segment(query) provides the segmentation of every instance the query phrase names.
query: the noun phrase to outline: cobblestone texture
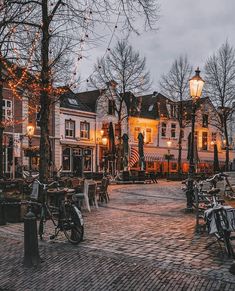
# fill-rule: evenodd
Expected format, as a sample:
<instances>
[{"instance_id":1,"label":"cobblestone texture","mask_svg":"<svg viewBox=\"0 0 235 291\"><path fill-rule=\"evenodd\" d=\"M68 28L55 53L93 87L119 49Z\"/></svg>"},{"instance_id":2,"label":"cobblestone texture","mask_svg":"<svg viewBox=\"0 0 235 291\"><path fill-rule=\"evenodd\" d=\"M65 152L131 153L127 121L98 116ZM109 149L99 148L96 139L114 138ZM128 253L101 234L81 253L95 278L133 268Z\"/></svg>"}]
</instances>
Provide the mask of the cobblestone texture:
<instances>
[{"instance_id":1,"label":"cobblestone texture","mask_svg":"<svg viewBox=\"0 0 235 291\"><path fill-rule=\"evenodd\" d=\"M223 247L216 243L212 246L206 247L214 240L205 234L201 235L194 234L195 218L193 214L185 214L183 210L186 204L184 195L180 189L180 183L160 181L160 184L112 186L111 201L98 209L92 209L92 213L84 212L85 220L85 240L77 246L70 245L62 234L56 241L49 241L49 236L53 231L49 224L44 241L39 242L40 256L43 261L37 269L23 267L23 224L10 224L0 227L0 290L186 290L235 290L235 276L229 273L229 268L233 262L223 251Z\"/></svg>"}]
</instances>

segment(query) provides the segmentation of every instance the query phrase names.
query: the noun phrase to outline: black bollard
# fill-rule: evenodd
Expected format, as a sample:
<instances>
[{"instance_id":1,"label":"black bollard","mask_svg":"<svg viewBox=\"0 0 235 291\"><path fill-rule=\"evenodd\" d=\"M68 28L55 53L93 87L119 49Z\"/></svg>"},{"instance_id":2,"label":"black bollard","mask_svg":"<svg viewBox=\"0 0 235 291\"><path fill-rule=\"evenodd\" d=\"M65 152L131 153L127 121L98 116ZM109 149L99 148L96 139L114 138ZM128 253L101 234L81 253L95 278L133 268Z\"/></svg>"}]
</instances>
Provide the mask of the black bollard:
<instances>
[{"instance_id":1,"label":"black bollard","mask_svg":"<svg viewBox=\"0 0 235 291\"><path fill-rule=\"evenodd\" d=\"M36 218L33 212L32 213L30 208L29 211L25 216L24 219L24 263L23 261L24 266L29 267L38 266L40 263L40 259L38 246L37 225Z\"/></svg>"},{"instance_id":2,"label":"black bollard","mask_svg":"<svg viewBox=\"0 0 235 291\"><path fill-rule=\"evenodd\" d=\"M5 225L6 223L5 210L4 197L2 188L0 186L0 225Z\"/></svg>"}]
</instances>

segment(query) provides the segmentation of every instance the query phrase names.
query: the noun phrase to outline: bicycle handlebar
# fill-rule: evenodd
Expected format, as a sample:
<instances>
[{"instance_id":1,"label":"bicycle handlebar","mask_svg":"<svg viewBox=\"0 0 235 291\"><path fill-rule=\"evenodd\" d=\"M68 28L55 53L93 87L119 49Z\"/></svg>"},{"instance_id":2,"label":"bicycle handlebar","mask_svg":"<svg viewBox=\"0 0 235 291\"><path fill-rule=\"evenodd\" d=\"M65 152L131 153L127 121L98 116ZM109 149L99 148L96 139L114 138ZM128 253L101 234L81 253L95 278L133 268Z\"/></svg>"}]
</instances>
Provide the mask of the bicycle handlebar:
<instances>
[{"instance_id":1,"label":"bicycle handlebar","mask_svg":"<svg viewBox=\"0 0 235 291\"><path fill-rule=\"evenodd\" d=\"M43 188L44 190L53 185L56 184L58 185L58 182L56 181L51 182L53 183L47 184L41 182L37 179L33 180L36 181L39 185L43 186Z\"/></svg>"}]
</instances>

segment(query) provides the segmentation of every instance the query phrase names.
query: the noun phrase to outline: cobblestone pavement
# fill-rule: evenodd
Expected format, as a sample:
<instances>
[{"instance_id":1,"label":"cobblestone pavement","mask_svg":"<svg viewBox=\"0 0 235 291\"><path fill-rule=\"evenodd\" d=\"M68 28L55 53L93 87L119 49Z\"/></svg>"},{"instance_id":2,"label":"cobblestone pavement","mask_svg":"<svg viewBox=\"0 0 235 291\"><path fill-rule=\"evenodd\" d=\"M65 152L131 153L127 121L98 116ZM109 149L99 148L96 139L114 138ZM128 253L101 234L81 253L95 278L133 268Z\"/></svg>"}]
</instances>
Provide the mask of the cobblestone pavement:
<instances>
[{"instance_id":1,"label":"cobblestone pavement","mask_svg":"<svg viewBox=\"0 0 235 291\"><path fill-rule=\"evenodd\" d=\"M23 224L10 224L0 227L0 290L186 290L235 290L235 276L229 273L229 269L233 261L227 257L222 248L216 243L212 246L206 247L214 240L205 234L194 234L195 220L194 214L185 214L184 210L186 203L184 194L180 189L181 183L161 181L157 184L111 186L110 202L89 213L84 211L85 225L85 240L77 246L70 245L62 235L54 241L49 241L49 233L53 232L49 225L44 241L39 242L40 254L43 263L37 268L26 268L22 266L23 256Z\"/></svg>"}]
</instances>

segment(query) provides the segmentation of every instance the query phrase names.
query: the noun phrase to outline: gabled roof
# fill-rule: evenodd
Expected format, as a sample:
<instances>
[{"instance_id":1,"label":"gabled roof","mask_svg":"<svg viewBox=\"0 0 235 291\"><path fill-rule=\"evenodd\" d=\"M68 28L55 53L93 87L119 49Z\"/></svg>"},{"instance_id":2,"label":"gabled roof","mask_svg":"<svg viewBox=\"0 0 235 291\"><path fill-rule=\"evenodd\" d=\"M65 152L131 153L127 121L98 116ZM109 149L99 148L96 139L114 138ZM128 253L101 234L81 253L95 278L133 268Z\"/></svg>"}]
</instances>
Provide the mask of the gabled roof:
<instances>
[{"instance_id":1,"label":"gabled roof","mask_svg":"<svg viewBox=\"0 0 235 291\"><path fill-rule=\"evenodd\" d=\"M168 116L167 103L171 103L173 104L174 102L160 93L158 93L154 92L153 94L142 96L137 97L139 103L137 112L134 114L132 114L132 116L136 116L144 118L157 119L161 117L166 117Z\"/></svg>"},{"instance_id":2,"label":"gabled roof","mask_svg":"<svg viewBox=\"0 0 235 291\"><path fill-rule=\"evenodd\" d=\"M97 100L100 96L105 90L94 90L92 91L83 92L79 93L76 93L76 97L84 104L90 108L92 112L96 112L96 104Z\"/></svg>"},{"instance_id":3,"label":"gabled roof","mask_svg":"<svg viewBox=\"0 0 235 291\"><path fill-rule=\"evenodd\" d=\"M93 112L91 108L85 104L79 99L77 95L68 88L67 91L62 94L60 98L60 107L74 109L82 111L91 112Z\"/></svg>"}]
</instances>

